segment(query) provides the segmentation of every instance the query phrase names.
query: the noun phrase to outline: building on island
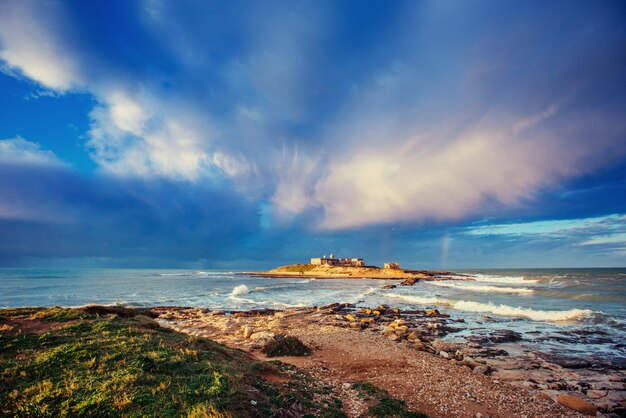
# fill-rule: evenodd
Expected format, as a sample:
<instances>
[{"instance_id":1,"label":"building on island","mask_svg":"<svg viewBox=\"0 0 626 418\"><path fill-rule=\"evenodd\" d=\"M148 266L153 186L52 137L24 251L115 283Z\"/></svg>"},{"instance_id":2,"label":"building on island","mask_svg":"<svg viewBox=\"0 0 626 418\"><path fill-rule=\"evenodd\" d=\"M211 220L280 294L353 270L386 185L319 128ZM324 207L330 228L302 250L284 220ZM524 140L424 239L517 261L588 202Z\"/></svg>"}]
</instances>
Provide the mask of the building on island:
<instances>
[{"instance_id":1,"label":"building on island","mask_svg":"<svg viewBox=\"0 0 626 418\"><path fill-rule=\"evenodd\" d=\"M384 263L384 268L387 269L394 269L398 270L400 269L400 265L397 263Z\"/></svg>"},{"instance_id":2,"label":"building on island","mask_svg":"<svg viewBox=\"0 0 626 418\"><path fill-rule=\"evenodd\" d=\"M311 258L311 264L316 265L324 265L346 267L365 267L364 258L335 258L332 253L327 259L326 256L319 258Z\"/></svg>"}]
</instances>

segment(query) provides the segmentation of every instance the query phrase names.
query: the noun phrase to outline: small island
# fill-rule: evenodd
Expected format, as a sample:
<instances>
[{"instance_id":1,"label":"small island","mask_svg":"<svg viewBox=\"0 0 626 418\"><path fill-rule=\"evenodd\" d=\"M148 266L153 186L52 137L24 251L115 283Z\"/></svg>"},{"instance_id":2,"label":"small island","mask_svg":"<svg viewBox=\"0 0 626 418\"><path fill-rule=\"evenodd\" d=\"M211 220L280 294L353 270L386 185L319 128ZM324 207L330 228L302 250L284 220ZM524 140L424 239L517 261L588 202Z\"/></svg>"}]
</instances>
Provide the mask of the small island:
<instances>
[{"instance_id":1,"label":"small island","mask_svg":"<svg viewBox=\"0 0 626 418\"><path fill-rule=\"evenodd\" d=\"M410 270L401 268L399 264L391 262L384 263L384 267L372 266L367 266L362 258L336 258L331 253L330 257L312 258L309 264L294 264L277 267L268 271L254 274L260 276L283 277L303 276L313 278L327 278L360 279L364 278L371 279L393 279L404 280L408 284L412 284L420 280L449 280L451 275L460 276L450 272L419 270Z\"/></svg>"}]
</instances>

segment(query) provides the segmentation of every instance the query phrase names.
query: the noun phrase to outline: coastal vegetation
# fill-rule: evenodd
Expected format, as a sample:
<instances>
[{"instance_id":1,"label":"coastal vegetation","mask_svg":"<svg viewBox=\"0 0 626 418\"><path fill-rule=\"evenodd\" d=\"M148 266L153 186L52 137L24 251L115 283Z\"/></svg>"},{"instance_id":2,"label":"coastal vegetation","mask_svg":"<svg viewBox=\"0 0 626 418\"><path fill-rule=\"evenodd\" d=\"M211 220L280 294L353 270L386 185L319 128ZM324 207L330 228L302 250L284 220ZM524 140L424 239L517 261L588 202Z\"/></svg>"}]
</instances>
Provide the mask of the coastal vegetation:
<instances>
[{"instance_id":1,"label":"coastal vegetation","mask_svg":"<svg viewBox=\"0 0 626 418\"><path fill-rule=\"evenodd\" d=\"M242 351L228 348L208 339L189 336L160 327L148 311L106 307L90 307L82 309L45 308L0 309L0 416L179 416L202 417L257 416L282 416L290 411L305 416L342 416L341 403L328 388L320 386L314 379L292 367L279 362L261 362ZM278 386L273 380L282 382Z\"/></svg>"}]
</instances>

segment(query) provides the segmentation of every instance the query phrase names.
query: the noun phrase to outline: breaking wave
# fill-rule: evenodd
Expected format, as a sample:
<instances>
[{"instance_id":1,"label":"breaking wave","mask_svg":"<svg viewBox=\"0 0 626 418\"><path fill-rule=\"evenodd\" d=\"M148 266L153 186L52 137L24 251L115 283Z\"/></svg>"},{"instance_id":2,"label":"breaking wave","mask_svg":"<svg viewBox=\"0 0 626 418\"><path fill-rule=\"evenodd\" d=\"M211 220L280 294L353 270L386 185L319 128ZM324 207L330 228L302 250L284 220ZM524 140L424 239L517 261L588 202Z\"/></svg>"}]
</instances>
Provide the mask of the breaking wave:
<instances>
[{"instance_id":1,"label":"breaking wave","mask_svg":"<svg viewBox=\"0 0 626 418\"><path fill-rule=\"evenodd\" d=\"M385 296L411 303L425 305L443 305L452 307L453 309L472 312L488 313L505 316L522 317L535 321L555 321L582 320L590 318L597 312L586 309L574 309L562 311L536 310L530 308L514 307L506 305L498 305L491 303L484 303L469 301L458 301L437 297L424 297L412 295L405 295L393 293L387 293Z\"/></svg>"},{"instance_id":2,"label":"breaking wave","mask_svg":"<svg viewBox=\"0 0 626 418\"><path fill-rule=\"evenodd\" d=\"M476 281L483 282L501 283L514 284L531 284L538 283L540 280L532 279L526 279L521 276L498 276L479 274L470 276Z\"/></svg>"},{"instance_id":3,"label":"breaking wave","mask_svg":"<svg viewBox=\"0 0 626 418\"><path fill-rule=\"evenodd\" d=\"M408 295L393 293L385 293L384 296L396 299L402 300L409 303L430 305L428 304L453 306L455 302L451 300L443 298L437 297L424 297L413 295Z\"/></svg>"},{"instance_id":4,"label":"breaking wave","mask_svg":"<svg viewBox=\"0 0 626 418\"><path fill-rule=\"evenodd\" d=\"M443 282L431 281L429 284L438 286L463 290L468 290L482 292L514 293L523 294L527 294L535 292L533 289L525 288L504 287L485 285L481 285L471 284L471 282L466 282L463 284L451 283L447 281Z\"/></svg>"},{"instance_id":5,"label":"breaking wave","mask_svg":"<svg viewBox=\"0 0 626 418\"><path fill-rule=\"evenodd\" d=\"M517 307L513 307L505 305L497 305L490 303L484 303L468 301L458 301L453 305L455 309L469 311L473 312L490 313L507 316L525 317L535 321L561 321L585 319L591 317L594 311L586 309L574 309L562 311L538 310L527 308Z\"/></svg>"},{"instance_id":6,"label":"breaking wave","mask_svg":"<svg viewBox=\"0 0 626 418\"><path fill-rule=\"evenodd\" d=\"M233 288L231 295L232 296L234 297L247 294L250 292L249 288L245 285L241 284L243 285L239 285Z\"/></svg>"}]
</instances>

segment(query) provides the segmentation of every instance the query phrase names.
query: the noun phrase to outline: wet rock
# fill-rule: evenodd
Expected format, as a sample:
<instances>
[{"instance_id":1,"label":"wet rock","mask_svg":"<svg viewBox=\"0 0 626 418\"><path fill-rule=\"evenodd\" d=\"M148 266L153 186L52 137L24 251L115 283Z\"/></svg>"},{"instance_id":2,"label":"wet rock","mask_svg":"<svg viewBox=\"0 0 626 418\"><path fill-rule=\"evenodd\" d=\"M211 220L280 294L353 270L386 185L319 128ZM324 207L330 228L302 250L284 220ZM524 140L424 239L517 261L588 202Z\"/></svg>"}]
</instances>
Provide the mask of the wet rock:
<instances>
[{"instance_id":1,"label":"wet rock","mask_svg":"<svg viewBox=\"0 0 626 418\"><path fill-rule=\"evenodd\" d=\"M401 285L404 286L411 286L415 284L417 282L419 282L419 278L415 277L409 277L401 282Z\"/></svg>"},{"instance_id":2,"label":"wet rock","mask_svg":"<svg viewBox=\"0 0 626 418\"><path fill-rule=\"evenodd\" d=\"M595 416L597 412L597 407L591 403L585 400L575 396L567 394L558 394L557 397L557 402L562 405L566 407L586 415Z\"/></svg>"},{"instance_id":3,"label":"wet rock","mask_svg":"<svg viewBox=\"0 0 626 418\"><path fill-rule=\"evenodd\" d=\"M381 286L381 289L393 289L397 287L397 285L389 284L387 285L385 285Z\"/></svg>"},{"instance_id":4,"label":"wet rock","mask_svg":"<svg viewBox=\"0 0 626 418\"><path fill-rule=\"evenodd\" d=\"M440 312L436 309L426 310L426 315L431 316L439 316L440 314Z\"/></svg>"}]
</instances>

